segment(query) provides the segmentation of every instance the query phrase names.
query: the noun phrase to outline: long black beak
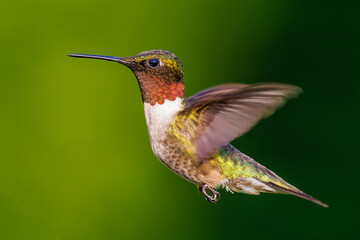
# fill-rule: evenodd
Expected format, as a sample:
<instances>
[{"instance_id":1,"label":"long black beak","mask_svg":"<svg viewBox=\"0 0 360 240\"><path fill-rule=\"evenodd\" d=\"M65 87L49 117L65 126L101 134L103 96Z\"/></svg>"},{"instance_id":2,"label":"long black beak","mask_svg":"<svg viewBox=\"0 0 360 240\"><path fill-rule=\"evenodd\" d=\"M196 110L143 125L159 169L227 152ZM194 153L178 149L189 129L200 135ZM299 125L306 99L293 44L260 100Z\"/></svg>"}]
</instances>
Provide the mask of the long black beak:
<instances>
[{"instance_id":1,"label":"long black beak","mask_svg":"<svg viewBox=\"0 0 360 240\"><path fill-rule=\"evenodd\" d=\"M124 60L120 57L108 56L97 55L83 54L69 54L66 56L82 58L87 58L98 59L110 61L117 62L122 64L127 65L131 64L131 62Z\"/></svg>"}]
</instances>

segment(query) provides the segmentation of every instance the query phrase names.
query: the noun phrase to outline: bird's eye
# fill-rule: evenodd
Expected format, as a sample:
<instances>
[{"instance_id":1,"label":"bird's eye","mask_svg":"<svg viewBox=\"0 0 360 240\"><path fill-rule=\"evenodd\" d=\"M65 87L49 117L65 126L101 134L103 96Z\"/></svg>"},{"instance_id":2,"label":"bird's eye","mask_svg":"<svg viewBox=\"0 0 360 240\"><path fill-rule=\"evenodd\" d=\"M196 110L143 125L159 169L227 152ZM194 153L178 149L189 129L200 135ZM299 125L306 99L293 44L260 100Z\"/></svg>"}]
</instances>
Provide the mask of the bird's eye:
<instances>
[{"instance_id":1,"label":"bird's eye","mask_svg":"<svg viewBox=\"0 0 360 240\"><path fill-rule=\"evenodd\" d=\"M153 58L149 60L149 65L154 68L156 68L159 64L159 59L155 58Z\"/></svg>"}]
</instances>

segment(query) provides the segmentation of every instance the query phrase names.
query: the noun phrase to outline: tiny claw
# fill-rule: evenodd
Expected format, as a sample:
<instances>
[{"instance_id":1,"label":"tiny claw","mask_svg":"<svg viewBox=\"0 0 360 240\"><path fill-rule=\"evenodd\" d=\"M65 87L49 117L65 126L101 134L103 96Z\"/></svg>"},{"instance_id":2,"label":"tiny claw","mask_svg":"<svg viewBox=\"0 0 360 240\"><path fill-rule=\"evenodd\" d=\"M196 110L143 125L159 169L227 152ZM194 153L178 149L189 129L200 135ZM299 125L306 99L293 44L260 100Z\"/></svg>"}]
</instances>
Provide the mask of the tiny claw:
<instances>
[{"instance_id":1,"label":"tiny claw","mask_svg":"<svg viewBox=\"0 0 360 240\"><path fill-rule=\"evenodd\" d=\"M203 194L206 200L213 203L214 202L218 202L216 201L220 200L220 193L216 191L207 184L204 185L199 187L199 191ZM207 190L209 190L211 193L212 194L208 194Z\"/></svg>"}]
</instances>

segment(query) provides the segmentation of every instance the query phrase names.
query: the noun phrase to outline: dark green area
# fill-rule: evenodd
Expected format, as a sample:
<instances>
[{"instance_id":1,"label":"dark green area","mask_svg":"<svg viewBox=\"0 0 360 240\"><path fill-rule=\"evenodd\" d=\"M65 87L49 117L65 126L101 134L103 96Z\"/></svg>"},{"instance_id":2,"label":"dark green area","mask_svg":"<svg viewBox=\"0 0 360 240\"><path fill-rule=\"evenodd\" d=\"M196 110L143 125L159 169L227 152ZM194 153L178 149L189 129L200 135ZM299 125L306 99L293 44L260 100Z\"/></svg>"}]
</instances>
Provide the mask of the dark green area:
<instances>
[{"instance_id":1,"label":"dark green area","mask_svg":"<svg viewBox=\"0 0 360 240\"><path fill-rule=\"evenodd\" d=\"M1 78L0 83L0 239L84 239L88 240L128 239L359 239L359 154L360 87L359 58L359 9L349 1L223 1L89 1L77 0L53 1L35 0L31 1L4 1L0 9ZM194 186L170 172L153 156L149 143L138 86L135 77L126 67L110 62L65 57L69 53L85 53L124 56L133 55L141 51L160 48L172 51L181 59L185 68L186 92L188 96L213 85L228 82L280 82L299 85L305 92L233 144L245 153L274 171L290 183L331 206L327 209L293 196L263 194L258 196L222 192L222 200L216 204L207 203Z\"/></svg>"}]
</instances>

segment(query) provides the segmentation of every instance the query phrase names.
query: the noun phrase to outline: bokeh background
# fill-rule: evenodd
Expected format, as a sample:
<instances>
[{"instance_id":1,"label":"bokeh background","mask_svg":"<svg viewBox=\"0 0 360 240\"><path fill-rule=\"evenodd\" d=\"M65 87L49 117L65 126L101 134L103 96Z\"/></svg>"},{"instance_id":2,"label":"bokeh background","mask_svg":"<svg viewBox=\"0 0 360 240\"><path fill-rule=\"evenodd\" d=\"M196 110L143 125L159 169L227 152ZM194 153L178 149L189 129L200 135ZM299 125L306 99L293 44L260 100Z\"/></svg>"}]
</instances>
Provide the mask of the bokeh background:
<instances>
[{"instance_id":1,"label":"bokeh background","mask_svg":"<svg viewBox=\"0 0 360 240\"><path fill-rule=\"evenodd\" d=\"M270 1L126 1L112 0L12 1L6 0L1 2L0 17L1 78L0 83L0 239L84 239L88 240L141 239L359 239L359 157L360 153L359 142L359 29L358 8L349 1L276 0ZM289 101L287 105L233 144L299 188L329 204L331 208L325 209L312 203L292 196L263 194L258 196L222 192L222 200L216 204L209 204L194 186L173 174L154 157L149 143L141 99L136 80L131 71L115 63L65 57L69 53L84 53L125 56L152 49L166 49L175 53L182 61L185 68L186 92L188 96L213 85L228 82L280 82L299 85L305 91L298 99Z\"/></svg>"}]
</instances>

